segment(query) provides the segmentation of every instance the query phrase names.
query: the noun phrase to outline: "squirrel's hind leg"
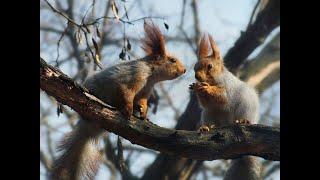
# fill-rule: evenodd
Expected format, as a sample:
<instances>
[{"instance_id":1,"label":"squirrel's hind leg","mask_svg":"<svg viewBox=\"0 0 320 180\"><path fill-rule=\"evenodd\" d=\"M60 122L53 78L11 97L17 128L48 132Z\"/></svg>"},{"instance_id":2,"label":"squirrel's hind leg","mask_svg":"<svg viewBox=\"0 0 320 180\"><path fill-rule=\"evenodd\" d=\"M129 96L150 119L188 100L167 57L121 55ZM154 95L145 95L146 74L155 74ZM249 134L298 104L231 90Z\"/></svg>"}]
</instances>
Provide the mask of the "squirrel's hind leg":
<instances>
[{"instance_id":1,"label":"squirrel's hind leg","mask_svg":"<svg viewBox=\"0 0 320 180\"><path fill-rule=\"evenodd\" d=\"M136 109L137 107L139 114L140 112L140 118L143 120L147 120L147 110L148 112L147 98L143 97L145 98L142 98L138 99L136 103L135 104Z\"/></svg>"},{"instance_id":2,"label":"squirrel's hind leg","mask_svg":"<svg viewBox=\"0 0 320 180\"><path fill-rule=\"evenodd\" d=\"M134 94L128 90L122 90L123 94L118 97L120 102L118 107L121 113L129 120L131 120L131 117L133 113L133 106Z\"/></svg>"}]
</instances>

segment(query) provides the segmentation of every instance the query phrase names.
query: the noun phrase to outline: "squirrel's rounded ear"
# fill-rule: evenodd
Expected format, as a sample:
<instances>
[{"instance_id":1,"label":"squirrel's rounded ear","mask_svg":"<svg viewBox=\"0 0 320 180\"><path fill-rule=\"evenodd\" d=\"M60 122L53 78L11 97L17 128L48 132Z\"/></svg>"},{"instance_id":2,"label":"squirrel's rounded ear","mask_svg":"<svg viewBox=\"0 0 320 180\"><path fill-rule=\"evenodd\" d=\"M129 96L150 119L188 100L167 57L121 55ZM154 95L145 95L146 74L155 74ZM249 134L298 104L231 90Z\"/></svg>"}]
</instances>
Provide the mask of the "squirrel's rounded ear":
<instances>
[{"instance_id":1,"label":"squirrel's rounded ear","mask_svg":"<svg viewBox=\"0 0 320 180\"><path fill-rule=\"evenodd\" d=\"M203 58L208 57L209 53L209 44L207 34L203 34L200 40L198 52L199 54L199 60L201 60Z\"/></svg>"},{"instance_id":2,"label":"squirrel's rounded ear","mask_svg":"<svg viewBox=\"0 0 320 180\"><path fill-rule=\"evenodd\" d=\"M216 60L221 60L221 56L220 51L217 45L213 39L211 35L209 35L209 40L212 51L212 55L209 55L212 57Z\"/></svg>"}]
</instances>

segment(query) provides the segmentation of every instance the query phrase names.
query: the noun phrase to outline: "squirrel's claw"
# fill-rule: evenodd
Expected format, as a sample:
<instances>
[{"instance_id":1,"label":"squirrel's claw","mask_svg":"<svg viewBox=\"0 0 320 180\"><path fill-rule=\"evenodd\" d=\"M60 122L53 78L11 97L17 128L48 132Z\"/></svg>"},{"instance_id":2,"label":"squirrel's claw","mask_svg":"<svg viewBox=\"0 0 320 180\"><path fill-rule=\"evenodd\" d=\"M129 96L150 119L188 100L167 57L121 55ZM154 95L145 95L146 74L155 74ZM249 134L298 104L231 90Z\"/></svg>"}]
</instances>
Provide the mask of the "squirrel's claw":
<instances>
[{"instance_id":1,"label":"squirrel's claw","mask_svg":"<svg viewBox=\"0 0 320 180\"><path fill-rule=\"evenodd\" d=\"M192 90L194 90L195 86L195 83L193 83L189 85L189 89Z\"/></svg>"},{"instance_id":2,"label":"squirrel's claw","mask_svg":"<svg viewBox=\"0 0 320 180\"><path fill-rule=\"evenodd\" d=\"M248 125L252 123L248 120L246 119L239 119L234 122L237 124Z\"/></svg>"},{"instance_id":3,"label":"squirrel's claw","mask_svg":"<svg viewBox=\"0 0 320 180\"><path fill-rule=\"evenodd\" d=\"M196 131L199 133L203 133L211 131L210 130L210 128L208 126L204 125L203 125Z\"/></svg>"},{"instance_id":4,"label":"squirrel's claw","mask_svg":"<svg viewBox=\"0 0 320 180\"><path fill-rule=\"evenodd\" d=\"M138 105L139 112L140 116L139 114L139 119L144 120L146 120L147 119L146 114L145 112L144 114L144 109L142 105Z\"/></svg>"}]
</instances>

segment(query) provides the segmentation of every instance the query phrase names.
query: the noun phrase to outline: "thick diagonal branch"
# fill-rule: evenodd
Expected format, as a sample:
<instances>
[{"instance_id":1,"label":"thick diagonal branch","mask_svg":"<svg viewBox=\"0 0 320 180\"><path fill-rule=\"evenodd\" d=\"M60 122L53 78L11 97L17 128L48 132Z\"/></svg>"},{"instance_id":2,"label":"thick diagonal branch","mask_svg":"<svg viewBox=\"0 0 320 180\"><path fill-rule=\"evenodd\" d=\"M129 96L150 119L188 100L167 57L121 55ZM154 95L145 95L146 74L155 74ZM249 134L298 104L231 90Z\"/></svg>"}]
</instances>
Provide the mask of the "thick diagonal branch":
<instances>
[{"instance_id":1,"label":"thick diagonal branch","mask_svg":"<svg viewBox=\"0 0 320 180\"><path fill-rule=\"evenodd\" d=\"M233 46L224 57L226 66L233 72L236 73L239 69L240 66L247 58L257 47L263 43L266 38L274 29L280 25L280 0L269 0L266 6L258 15L255 22L249 26L247 30L243 33Z\"/></svg>"},{"instance_id":2,"label":"thick diagonal branch","mask_svg":"<svg viewBox=\"0 0 320 180\"><path fill-rule=\"evenodd\" d=\"M203 160L230 159L237 158L243 155L255 155L266 159L279 161L280 157L280 132L279 128L269 127L260 125L242 126L234 126L217 128L214 132L202 135L194 131L176 130L168 129L160 127L154 124L136 119L136 123L127 120L117 111L113 108L108 106L90 94L87 90L80 86L65 75L60 71L51 66L47 65L45 61L40 58L40 86L43 91L56 98L59 102L69 106L77 112L85 119L98 123L106 130L122 136L134 144L138 144L142 146L169 154L187 158Z\"/></svg>"}]
</instances>

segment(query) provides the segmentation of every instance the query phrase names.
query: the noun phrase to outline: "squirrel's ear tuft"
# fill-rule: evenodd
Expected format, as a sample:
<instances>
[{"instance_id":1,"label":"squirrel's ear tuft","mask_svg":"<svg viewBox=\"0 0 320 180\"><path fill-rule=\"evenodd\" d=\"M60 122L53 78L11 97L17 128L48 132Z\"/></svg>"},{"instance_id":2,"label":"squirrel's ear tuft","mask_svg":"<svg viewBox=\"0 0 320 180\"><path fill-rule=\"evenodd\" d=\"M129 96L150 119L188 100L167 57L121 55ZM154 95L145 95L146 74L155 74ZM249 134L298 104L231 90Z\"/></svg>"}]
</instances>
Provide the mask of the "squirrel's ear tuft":
<instances>
[{"instance_id":1,"label":"squirrel's ear tuft","mask_svg":"<svg viewBox=\"0 0 320 180\"><path fill-rule=\"evenodd\" d=\"M211 48L212 49L212 53L211 57L212 57L217 60L221 60L220 50L219 49L217 45L213 39L211 35L209 35L209 39Z\"/></svg>"},{"instance_id":2,"label":"squirrel's ear tuft","mask_svg":"<svg viewBox=\"0 0 320 180\"><path fill-rule=\"evenodd\" d=\"M160 30L152 21L148 22L149 21L144 21L144 26L145 36L143 40L142 38L142 47L144 51L145 51L147 55L164 55L166 54L165 45L165 40Z\"/></svg>"},{"instance_id":3,"label":"squirrel's ear tuft","mask_svg":"<svg viewBox=\"0 0 320 180\"><path fill-rule=\"evenodd\" d=\"M199 50L199 59L201 59L207 57L211 57L216 60L221 60L221 57L220 52L218 48L211 35L210 35L206 33L204 34L203 34L200 41Z\"/></svg>"},{"instance_id":4,"label":"squirrel's ear tuft","mask_svg":"<svg viewBox=\"0 0 320 180\"><path fill-rule=\"evenodd\" d=\"M200 40L199 48L198 52L199 50L199 61L201 58L208 57L209 53L209 43L208 38L206 33L204 34L203 34Z\"/></svg>"}]
</instances>

